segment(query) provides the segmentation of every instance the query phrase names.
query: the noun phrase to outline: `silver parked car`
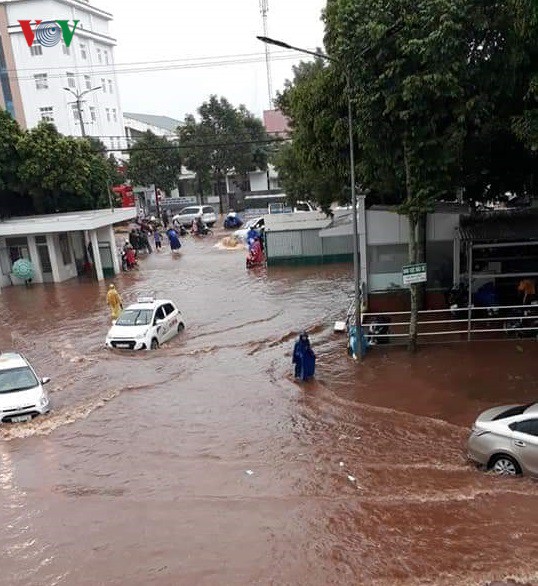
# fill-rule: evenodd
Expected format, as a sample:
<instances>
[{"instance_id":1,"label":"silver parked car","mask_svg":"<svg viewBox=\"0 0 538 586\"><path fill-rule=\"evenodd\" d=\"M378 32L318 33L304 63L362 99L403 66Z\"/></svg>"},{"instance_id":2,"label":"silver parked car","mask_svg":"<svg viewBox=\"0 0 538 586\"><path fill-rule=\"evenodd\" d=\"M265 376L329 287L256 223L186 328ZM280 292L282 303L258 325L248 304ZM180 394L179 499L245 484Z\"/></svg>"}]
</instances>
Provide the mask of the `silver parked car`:
<instances>
[{"instance_id":1,"label":"silver parked car","mask_svg":"<svg viewBox=\"0 0 538 586\"><path fill-rule=\"evenodd\" d=\"M203 205L205 206L191 206L184 208L176 215L172 219L184 226L189 227L192 225L193 221L197 216L201 215L204 223L210 228L217 222L217 216L214 207Z\"/></svg>"},{"instance_id":2,"label":"silver parked car","mask_svg":"<svg viewBox=\"0 0 538 586\"><path fill-rule=\"evenodd\" d=\"M511 405L492 408L483 412L475 422L468 443L468 454L470 459L496 473L504 475L514 475L525 474L531 476L538 477L538 402L526 405Z\"/></svg>"}]
</instances>

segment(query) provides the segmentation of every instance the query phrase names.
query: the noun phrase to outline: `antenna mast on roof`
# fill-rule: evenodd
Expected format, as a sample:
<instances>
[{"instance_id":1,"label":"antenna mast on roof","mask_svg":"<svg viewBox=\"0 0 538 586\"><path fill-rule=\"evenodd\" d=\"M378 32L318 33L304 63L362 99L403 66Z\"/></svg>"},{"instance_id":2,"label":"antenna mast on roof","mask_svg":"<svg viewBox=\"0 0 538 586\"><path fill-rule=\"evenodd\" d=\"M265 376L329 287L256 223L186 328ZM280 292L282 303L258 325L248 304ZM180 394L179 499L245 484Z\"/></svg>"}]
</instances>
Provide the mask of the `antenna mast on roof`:
<instances>
[{"instance_id":1,"label":"antenna mast on roof","mask_svg":"<svg viewBox=\"0 0 538 586\"><path fill-rule=\"evenodd\" d=\"M274 105L273 100L272 77L271 74L270 51L269 45L266 42L265 47L266 64L267 72L267 79L269 102L269 109L273 109ZM269 0L260 0L260 10L262 15L263 23L263 33L266 38L268 35L268 22Z\"/></svg>"}]
</instances>

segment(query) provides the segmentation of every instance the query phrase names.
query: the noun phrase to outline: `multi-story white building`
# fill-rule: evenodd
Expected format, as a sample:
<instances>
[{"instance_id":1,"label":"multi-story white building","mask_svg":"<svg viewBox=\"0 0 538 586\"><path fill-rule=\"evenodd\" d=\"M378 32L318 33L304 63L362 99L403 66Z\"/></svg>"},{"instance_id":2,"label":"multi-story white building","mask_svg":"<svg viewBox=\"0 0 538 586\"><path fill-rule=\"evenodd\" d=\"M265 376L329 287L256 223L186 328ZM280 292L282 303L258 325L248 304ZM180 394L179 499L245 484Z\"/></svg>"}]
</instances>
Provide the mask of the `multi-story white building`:
<instances>
[{"instance_id":1,"label":"multi-story white building","mask_svg":"<svg viewBox=\"0 0 538 586\"><path fill-rule=\"evenodd\" d=\"M114 62L114 49L116 42L109 34L109 25L112 15L89 4L89 0L0 0L0 106L6 109L18 120L22 127L33 128L43 119L53 122L60 133L75 136L87 135L100 138L108 148L120 148L125 146L125 131ZM29 20L34 31L36 20L49 21L68 20L72 29L74 19L79 21L69 48L63 40L52 46L44 46L35 39L33 45L29 47L19 20ZM80 98L82 121L79 116L75 95L87 92Z\"/></svg>"}]
</instances>

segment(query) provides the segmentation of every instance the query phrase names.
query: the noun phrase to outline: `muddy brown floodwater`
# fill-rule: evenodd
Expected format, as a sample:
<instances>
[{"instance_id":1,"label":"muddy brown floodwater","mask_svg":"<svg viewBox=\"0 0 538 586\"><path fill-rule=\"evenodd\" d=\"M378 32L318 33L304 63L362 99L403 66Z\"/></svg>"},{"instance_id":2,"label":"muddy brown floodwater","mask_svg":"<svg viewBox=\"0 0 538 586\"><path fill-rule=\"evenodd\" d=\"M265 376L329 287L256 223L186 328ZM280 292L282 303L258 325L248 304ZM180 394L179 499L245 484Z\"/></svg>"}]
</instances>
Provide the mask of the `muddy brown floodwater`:
<instances>
[{"instance_id":1,"label":"muddy brown floodwater","mask_svg":"<svg viewBox=\"0 0 538 586\"><path fill-rule=\"evenodd\" d=\"M148 290L177 301L185 316L187 331L157 351L136 354L105 351L103 344L110 317L104 303L105 285L87 282L4 290L0 295L0 347L24 351L42 376L49 376L54 412L32 423L0 426L0 583L12 586L93 585L413 585L418 584L469 585L509 579L538 584L538 483L528 479L501 479L480 472L466 462L465 445L469 427L479 411L491 405L537 399L538 344L501 342L428 347L411 359L403 350L375 351L361 367L345 355L345 339L332 332L333 322L344 314L351 294L349 265L246 271L244 251L215 249L215 239L187 240L178 259L166 251L141 261L141 270L115 279L127 303ZM301 328L307 328L318 357L317 380L301 387L291 379L291 344Z\"/></svg>"}]
</instances>

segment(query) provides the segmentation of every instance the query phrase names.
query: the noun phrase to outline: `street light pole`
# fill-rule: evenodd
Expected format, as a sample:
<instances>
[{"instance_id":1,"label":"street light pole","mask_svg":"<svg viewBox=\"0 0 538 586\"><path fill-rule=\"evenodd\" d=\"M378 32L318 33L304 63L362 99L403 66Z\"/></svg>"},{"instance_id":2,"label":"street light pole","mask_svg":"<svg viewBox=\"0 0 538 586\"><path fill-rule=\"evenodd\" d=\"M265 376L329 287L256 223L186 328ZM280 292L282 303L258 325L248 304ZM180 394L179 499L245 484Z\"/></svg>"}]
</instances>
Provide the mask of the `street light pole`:
<instances>
[{"instance_id":1,"label":"street light pole","mask_svg":"<svg viewBox=\"0 0 538 586\"><path fill-rule=\"evenodd\" d=\"M81 133L82 137L86 137L85 128L82 115L82 102L81 98L89 93L97 90L102 89L102 86L98 86L93 88L88 89L82 92L74 91L70 88L64 87L63 89L71 93L75 98L75 102L81 127Z\"/></svg>"},{"instance_id":2,"label":"street light pole","mask_svg":"<svg viewBox=\"0 0 538 586\"><path fill-rule=\"evenodd\" d=\"M362 338L362 325L361 312L362 306L360 280L359 247L358 221L357 218L357 197L355 175L355 163L353 123L353 114L351 90L351 77L349 71L346 70L346 88L348 111L349 153L350 179L352 214L353 259L354 277L354 319L355 331L357 336L358 348L357 358L361 361L363 357ZM258 35L258 39L265 43L274 45L306 54L332 62L337 63L337 60L323 53L311 51L293 46L281 41ZM363 258L361 262L365 263L367 259ZM361 217L361 221L366 220ZM362 213L364 211L361 206Z\"/></svg>"}]
</instances>

